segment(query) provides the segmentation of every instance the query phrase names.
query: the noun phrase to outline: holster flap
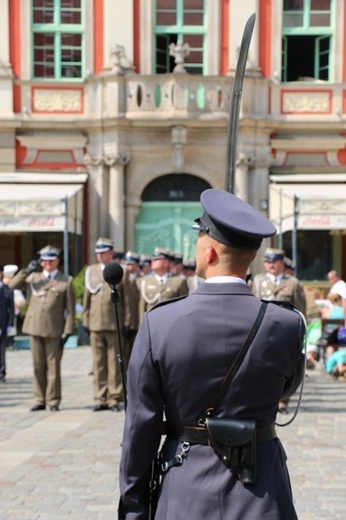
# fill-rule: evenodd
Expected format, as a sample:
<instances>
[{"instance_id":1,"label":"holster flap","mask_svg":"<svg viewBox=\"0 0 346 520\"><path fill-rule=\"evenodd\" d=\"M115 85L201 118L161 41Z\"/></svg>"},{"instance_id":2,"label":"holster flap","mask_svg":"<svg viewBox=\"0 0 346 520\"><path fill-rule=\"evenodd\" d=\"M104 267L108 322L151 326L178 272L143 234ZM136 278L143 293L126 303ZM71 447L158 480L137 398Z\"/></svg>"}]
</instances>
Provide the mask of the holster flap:
<instances>
[{"instance_id":1,"label":"holster flap","mask_svg":"<svg viewBox=\"0 0 346 520\"><path fill-rule=\"evenodd\" d=\"M210 417L206 419L206 426L210 437L218 443L224 446L241 446L252 440L255 432L256 424L254 420L238 420L226 418L216 418Z\"/></svg>"},{"instance_id":2,"label":"holster flap","mask_svg":"<svg viewBox=\"0 0 346 520\"><path fill-rule=\"evenodd\" d=\"M235 470L237 473L241 482L245 484L254 484L256 480L256 422L252 420L240 420L225 418L218 418L208 417L205 422L208 434L208 439L209 443L219 458L227 468Z\"/></svg>"}]
</instances>

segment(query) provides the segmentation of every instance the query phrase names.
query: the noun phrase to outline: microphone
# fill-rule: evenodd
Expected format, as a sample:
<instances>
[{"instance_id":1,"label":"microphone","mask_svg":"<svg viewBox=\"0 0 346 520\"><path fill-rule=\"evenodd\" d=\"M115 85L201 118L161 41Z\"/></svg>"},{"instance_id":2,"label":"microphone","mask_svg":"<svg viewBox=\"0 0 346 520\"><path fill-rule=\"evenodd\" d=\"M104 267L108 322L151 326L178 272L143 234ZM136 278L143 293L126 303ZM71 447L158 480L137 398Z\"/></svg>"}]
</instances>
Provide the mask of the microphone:
<instances>
[{"instance_id":1,"label":"microphone","mask_svg":"<svg viewBox=\"0 0 346 520\"><path fill-rule=\"evenodd\" d=\"M106 282L110 285L112 289L121 282L124 273L122 268L121 265L115 262L110 262L104 267L103 272L103 277Z\"/></svg>"},{"instance_id":2,"label":"microphone","mask_svg":"<svg viewBox=\"0 0 346 520\"><path fill-rule=\"evenodd\" d=\"M121 375L123 390L123 396L125 411L127 407L127 394L126 371L124 358L122 348L119 316L117 304L119 303L120 299L119 293L116 287L121 281L123 277L124 272L122 266L115 262L110 262L104 267L103 272L103 277L105 281L109 286L111 290L111 302L114 304L116 321L116 330L118 341L118 350L117 359L119 363Z\"/></svg>"}]
</instances>

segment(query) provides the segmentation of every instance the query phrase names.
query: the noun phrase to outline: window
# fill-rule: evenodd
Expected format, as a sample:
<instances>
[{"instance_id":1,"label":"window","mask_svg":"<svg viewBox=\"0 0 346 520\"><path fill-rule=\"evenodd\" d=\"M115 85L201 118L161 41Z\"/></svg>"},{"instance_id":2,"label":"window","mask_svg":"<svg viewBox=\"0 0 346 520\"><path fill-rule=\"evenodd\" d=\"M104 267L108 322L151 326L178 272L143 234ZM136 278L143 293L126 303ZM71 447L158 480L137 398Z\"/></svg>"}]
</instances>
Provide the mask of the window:
<instances>
[{"instance_id":1,"label":"window","mask_svg":"<svg viewBox=\"0 0 346 520\"><path fill-rule=\"evenodd\" d=\"M184 56L184 67L187 72L194 74L202 74L204 71L204 62L206 39L206 29L205 0L156 0L155 9L155 73L167 73L172 72L175 66L175 60L174 56L170 56L169 45L172 44L180 45L189 44L190 47L188 56Z\"/></svg>"},{"instance_id":2,"label":"window","mask_svg":"<svg viewBox=\"0 0 346 520\"><path fill-rule=\"evenodd\" d=\"M32 0L32 28L33 78L63 80L77 80L84 77L84 0Z\"/></svg>"},{"instance_id":3,"label":"window","mask_svg":"<svg viewBox=\"0 0 346 520\"><path fill-rule=\"evenodd\" d=\"M334 0L283 0L282 70L282 81L322 80L327 81L332 81L332 39L334 24Z\"/></svg>"}]
</instances>

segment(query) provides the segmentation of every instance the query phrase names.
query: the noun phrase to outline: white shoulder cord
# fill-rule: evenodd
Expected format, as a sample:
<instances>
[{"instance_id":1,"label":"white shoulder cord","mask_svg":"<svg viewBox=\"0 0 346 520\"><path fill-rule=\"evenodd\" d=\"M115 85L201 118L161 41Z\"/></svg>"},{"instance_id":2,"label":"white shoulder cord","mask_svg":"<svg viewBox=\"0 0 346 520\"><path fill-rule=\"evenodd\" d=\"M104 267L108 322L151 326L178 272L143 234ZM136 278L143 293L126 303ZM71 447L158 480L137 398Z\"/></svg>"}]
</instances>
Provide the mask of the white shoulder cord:
<instances>
[{"instance_id":1,"label":"white shoulder cord","mask_svg":"<svg viewBox=\"0 0 346 520\"><path fill-rule=\"evenodd\" d=\"M300 406L302 398L303 391L305 378L306 368L306 363L307 345L306 322L305 316L297 309L295 308L292 310L296 312L302 317L305 326L305 330L304 343L303 349L304 355L304 364L302 381L300 386L300 390L296 407L295 411L291 419L285 423L281 423L275 422L275 425L279 427L283 427L287 426L292 423L295 419L298 413Z\"/></svg>"},{"instance_id":2,"label":"white shoulder cord","mask_svg":"<svg viewBox=\"0 0 346 520\"><path fill-rule=\"evenodd\" d=\"M141 294L146 303L151 305L152 304L156 302L157 304L160 300L161 294L160 292L156 294L155 295L152 299L149 299L146 294L145 289L145 280L144 278L141 282L140 288Z\"/></svg>"}]
</instances>

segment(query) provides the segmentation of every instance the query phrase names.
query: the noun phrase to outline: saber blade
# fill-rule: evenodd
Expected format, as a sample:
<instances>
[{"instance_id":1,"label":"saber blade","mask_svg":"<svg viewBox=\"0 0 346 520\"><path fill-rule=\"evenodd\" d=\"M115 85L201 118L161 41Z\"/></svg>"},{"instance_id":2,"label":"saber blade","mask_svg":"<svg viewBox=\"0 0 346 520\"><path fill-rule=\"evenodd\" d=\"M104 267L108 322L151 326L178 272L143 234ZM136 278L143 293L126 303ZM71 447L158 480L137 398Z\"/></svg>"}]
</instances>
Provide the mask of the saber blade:
<instances>
[{"instance_id":1,"label":"saber blade","mask_svg":"<svg viewBox=\"0 0 346 520\"><path fill-rule=\"evenodd\" d=\"M235 187L235 168L237 149L237 137L239 121L239 114L241 97L245 72L246 63L256 17L254 12L247 21L244 30L239 52L232 90L227 133L227 149L226 162L225 185L225 190L234 193Z\"/></svg>"}]
</instances>

